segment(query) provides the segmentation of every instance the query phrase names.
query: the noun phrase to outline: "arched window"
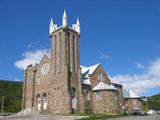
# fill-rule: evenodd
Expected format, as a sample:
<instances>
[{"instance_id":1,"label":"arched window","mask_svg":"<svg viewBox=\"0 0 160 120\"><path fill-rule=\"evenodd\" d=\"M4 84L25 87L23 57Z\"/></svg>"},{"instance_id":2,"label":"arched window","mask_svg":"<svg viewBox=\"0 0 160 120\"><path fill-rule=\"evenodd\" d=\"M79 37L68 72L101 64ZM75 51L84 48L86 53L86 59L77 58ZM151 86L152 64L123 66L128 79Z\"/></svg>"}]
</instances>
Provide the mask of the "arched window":
<instances>
[{"instance_id":1,"label":"arched window","mask_svg":"<svg viewBox=\"0 0 160 120\"><path fill-rule=\"evenodd\" d=\"M54 71L56 74L56 53L57 51L56 52L57 46L56 48L57 41L57 37L58 36L54 35Z\"/></svg>"},{"instance_id":2,"label":"arched window","mask_svg":"<svg viewBox=\"0 0 160 120\"><path fill-rule=\"evenodd\" d=\"M47 94L45 92L43 95L43 101L44 103L48 101Z\"/></svg>"},{"instance_id":3,"label":"arched window","mask_svg":"<svg viewBox=\"0 0 160 120\"><path fill-rule=\"evenodd\" d=\"M37 103L40 103L41 101L41 97L39 93L37 96Z\"/></svg>"},{"instance_id":4,"label":"arched window","mask_svg":"<svg viewBox=\"0 0 160 120\"><path fill-rule=\"evenodd\" d=\"M102 98L98 90L96 93L96 101L100 101Z\"/></svg>"},{"instance_id":5,"label":"arched window","mask_svg":"<svg viewBox=\"0 0 160 120\"><path fill-rule=\"evenodd\" d=\"M62 38L61 31L59 34L59 72L61 72L61 56L62 52L61 54L61 48Z\"/></svg>"},{"instance_id":6,"label":"arched window","mask_svg":"<svg viewBox=\"0 0 160 120\"><path fill-rule=\"evenodd\" d=\"M70 33L69 32L67 38L68 36L67 40L67 45L66 43L68 50L68 63L70 66Z\"/></svg>"},{"instance_id":7,"label":"arched window","mask_svg":"<svg viewBox=\"0 0 160 120\"><path fill-rule=\"evenodd\" d=\"M70 90L71 99L72 98L74 98L75 97L76 89L72 87Z\"/></svg>"},{"instance_id":8,"label":"arched window","mask_svg":"<svg viewBox=\"0 0 160 120\"><path fill-rule=\"evenodd\" d=\"M72 49L73 53L73 66L72 64L73 69L72 70L73 72L76 71L75 68L75 59L76 61L75 56L76 58L75 52L76 54L75 45L75 35L72 36L72 41L73 51Z\"/></svg>"},{"instance_id":9,"label":"arched window","mask_svg":"<svg viewBox=\"0 0 160 120\"><path fill-rule=\"evenodd\" d=\"M90 91L86 91L86 100L89 101L90 101L91 97L90 99Z\"/></svg>"}]
</instances>

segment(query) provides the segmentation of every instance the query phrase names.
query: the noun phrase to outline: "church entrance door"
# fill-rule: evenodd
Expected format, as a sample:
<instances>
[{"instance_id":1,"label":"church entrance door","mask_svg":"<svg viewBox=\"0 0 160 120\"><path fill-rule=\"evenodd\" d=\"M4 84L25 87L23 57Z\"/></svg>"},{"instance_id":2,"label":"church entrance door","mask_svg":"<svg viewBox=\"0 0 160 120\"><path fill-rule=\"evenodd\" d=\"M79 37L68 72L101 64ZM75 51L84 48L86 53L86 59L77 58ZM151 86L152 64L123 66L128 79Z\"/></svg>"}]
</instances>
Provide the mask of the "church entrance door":
<instances>
[{"instance_id":1,"label":"church entrance door","mask_svg":"<svg viewBox=\"0 0 160 120\"><path fill-rule=\"evenodd\" d=\"M43 96L43 110L46 110L47 108L48 101L47 94L44 93Z\"/></svg>"},{"instance_id":2,"label":"church entrance door","mask_svg":"<svg viewBox=\"0 0 160 120\"><path fill-rule=\"evenodd\" d=\"M38 107L37 105L38 110L41 110L41 97L38 93L37 98L37 99Z\"/></svg>"},{"instance_id":3,"label":"church entrance door","mask_svg":"<svg viewBox=\"0 0 160 120\"><path fill-rule=\"evenodd\" d=\"M77 108L77 102L76 93L76 89L75 88L71 88L70 93L71 97L72 109L73 114L76 112Z\"/></svg>"},{"instance_id":4,"label":"church entrance door","mask_svg":"<svg viewBox=\"0 0 160 120\"><path fill-rule=\"evenodd\" d=\"M41 108L41 104L39 102L38 104L38 110L42 109Z\"/></svg>"}]
</instances>

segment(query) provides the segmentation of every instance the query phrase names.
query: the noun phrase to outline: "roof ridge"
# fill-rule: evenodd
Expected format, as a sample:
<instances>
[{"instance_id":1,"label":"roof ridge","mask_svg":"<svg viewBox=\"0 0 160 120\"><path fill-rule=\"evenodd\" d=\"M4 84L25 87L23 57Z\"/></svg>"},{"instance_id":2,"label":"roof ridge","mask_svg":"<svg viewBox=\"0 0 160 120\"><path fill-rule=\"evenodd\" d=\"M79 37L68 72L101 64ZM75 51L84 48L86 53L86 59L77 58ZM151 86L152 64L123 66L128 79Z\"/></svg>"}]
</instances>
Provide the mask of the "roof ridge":
<instances>
[{"instance_id":1,"label":"roof ridge","mask_svg":"<svg viewBox=\"0 0 160 120\"><path fill-rule=\"evenodd\" d=\"M100 90L117 90L117 88L113 87L115 86L110 85L103 81L100 81L93 89L93 91Z\"/></svg>"}]
</instances>

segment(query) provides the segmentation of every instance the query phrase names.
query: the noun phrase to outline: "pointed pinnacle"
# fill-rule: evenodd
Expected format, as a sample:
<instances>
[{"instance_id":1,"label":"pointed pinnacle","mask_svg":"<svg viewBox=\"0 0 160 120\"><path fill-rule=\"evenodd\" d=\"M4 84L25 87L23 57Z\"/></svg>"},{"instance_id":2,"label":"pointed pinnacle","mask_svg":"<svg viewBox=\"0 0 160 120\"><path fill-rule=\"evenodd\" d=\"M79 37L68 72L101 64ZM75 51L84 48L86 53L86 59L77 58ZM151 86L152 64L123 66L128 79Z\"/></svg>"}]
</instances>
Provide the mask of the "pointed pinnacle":
<instances>
[{"instance_id":1,"label":"pointed pinnacle","mask_svg":"<svg viewBox=\"0 0 160 120\"><path fill-rule=\"evenodd\" d=\"M76 24L79 25L80 25L79 18L77 18L77 20Z\"/></svg>"},{"instance_id":2,"label":"pointed pinnacle","mask_svg":"<svg viewBox=\"0 0 160 120\"><path fill-rule=\"evenodd\" d=\"M63 17L67 17L66 12L66 10L64 10Z\"/></svg>"},{"instance_id":3,"label":"pointed pinnacle","mask_svg":"<svg viewBox=\"0 0 160 120\"><path fill-rule=\"evenodd\" d=\"M24 68L25 71L27 69L27 65L25 65Z\"/></svg>"},{"instance_id":4,"label":"pointed pinnacle","mask_svg":"<svg viewBox=\"0 0 160 120\"><path fill-rule=\"evenodd\" d=\"M53 25L53 19L51 17L50 25Z\"/></svg>"}]
</instances>

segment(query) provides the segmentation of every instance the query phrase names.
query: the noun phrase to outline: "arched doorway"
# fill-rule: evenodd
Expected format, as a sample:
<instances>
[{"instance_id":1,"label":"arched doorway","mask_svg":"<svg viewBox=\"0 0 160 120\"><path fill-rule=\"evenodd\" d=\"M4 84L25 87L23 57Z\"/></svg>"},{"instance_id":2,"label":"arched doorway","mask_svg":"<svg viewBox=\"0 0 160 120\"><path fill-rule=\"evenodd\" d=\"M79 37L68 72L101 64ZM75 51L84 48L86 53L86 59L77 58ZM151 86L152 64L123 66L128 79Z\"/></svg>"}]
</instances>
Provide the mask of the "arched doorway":
<instances>
[{"instance_id":1,"label":"arched doorway","mask_svg":"<svg viewBox=\"0 0 160 120\"><path fill-rule=\"evenodd\" d=\"M37 106L38 104L37 109L40 110L41 110L41 97L39 93L37 96L37 104L38 102Z\"/></svg>"},{"instance_id":2,"label":"arched doorway","mask_svg":"<svg viewBox=\"0 0 160 120\"><path fill-rule=\"evenodd\" d=\"M45 92L42 97L43 99L43 110L46 110L47 109L48 99L47 94Z\"/></svg>"},{"instance_id":3,"label":"arched doorway","mask_svg":"<svg viewBox=\"0 0 160 120\"><path fill-rule=\"evenodd\" d=\"M70 91L71 100L72 106L72 110L73 114L76 112L77 108L77 103L76 90L75 88L71 88Z\"/></svg>"}]
</instances>

